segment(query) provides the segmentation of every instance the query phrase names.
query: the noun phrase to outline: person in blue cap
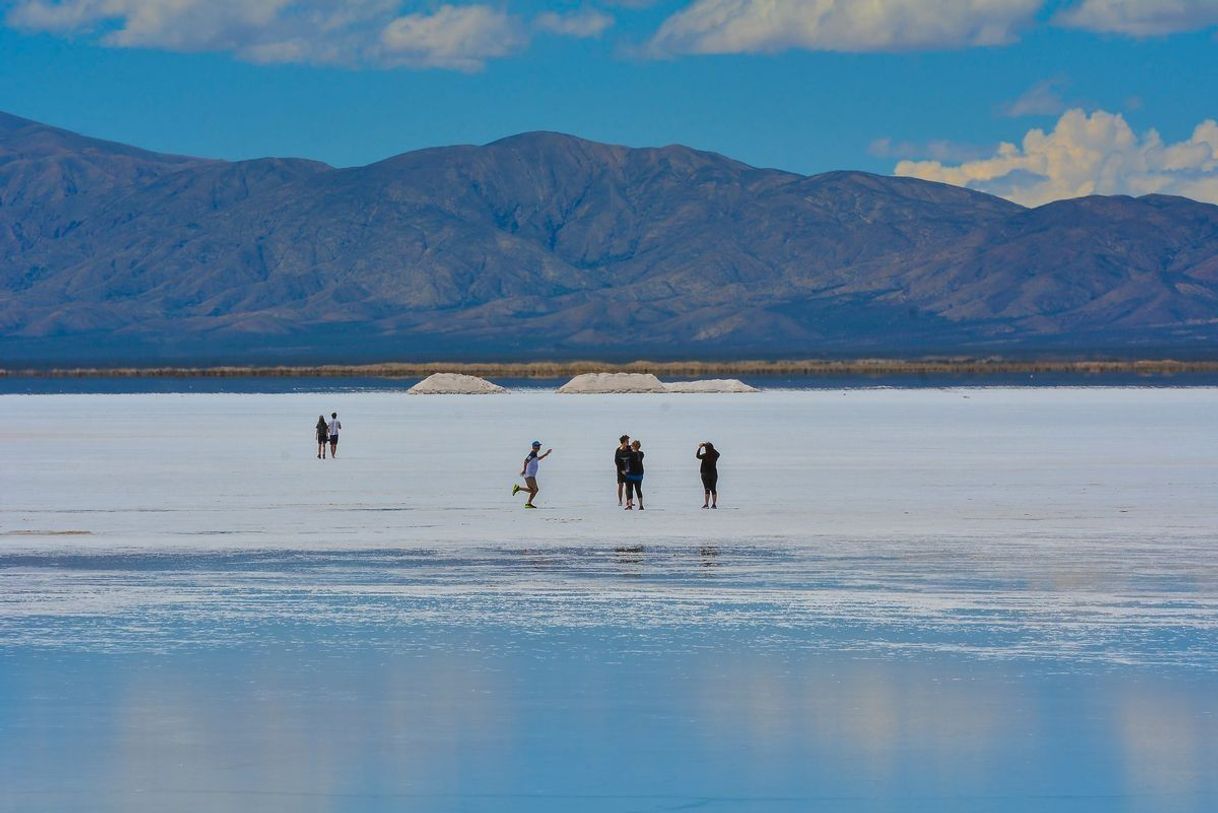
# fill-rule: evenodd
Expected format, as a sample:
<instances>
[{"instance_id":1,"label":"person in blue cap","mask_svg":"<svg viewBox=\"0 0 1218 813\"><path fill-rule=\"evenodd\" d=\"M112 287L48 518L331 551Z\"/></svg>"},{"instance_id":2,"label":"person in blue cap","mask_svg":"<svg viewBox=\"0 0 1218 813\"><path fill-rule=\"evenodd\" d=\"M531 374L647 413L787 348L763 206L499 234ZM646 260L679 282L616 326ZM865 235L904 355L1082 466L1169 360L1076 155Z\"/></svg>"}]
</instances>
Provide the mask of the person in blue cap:
<instances>
[{"instance_id":1,"label":"person in blue cap","mask_svg":"<svg viewBox=\"0 0 1218 813\"><path fill-rule=\"evenodd\" d=\"M540 461L549 456L553 450L549 448L543 455L540 451L542 445L540 441L535 440L522 466L521 476L525 480L526 487L524 488L517 484L513 485L512 495L514 496L522 491L528 491L528 498L524 506L528 509L536 508L533 501L539 492L539 487L537 481L537 474Z\"/></svg>"}]
</instances>

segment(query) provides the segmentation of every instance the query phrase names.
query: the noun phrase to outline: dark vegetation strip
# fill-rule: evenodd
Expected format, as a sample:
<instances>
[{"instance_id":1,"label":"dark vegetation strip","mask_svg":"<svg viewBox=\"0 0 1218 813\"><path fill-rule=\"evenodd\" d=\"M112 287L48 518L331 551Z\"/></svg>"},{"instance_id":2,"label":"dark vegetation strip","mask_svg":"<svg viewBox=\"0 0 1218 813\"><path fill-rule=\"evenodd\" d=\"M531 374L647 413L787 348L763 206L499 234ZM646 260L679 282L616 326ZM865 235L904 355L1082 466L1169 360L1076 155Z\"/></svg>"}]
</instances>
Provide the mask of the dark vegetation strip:
<instances>
[{"instance_id":1,"label":"dark vegetation strip","mask_svg":"<svg viewBox=\"0 0 1218 813\"><path fill-rule=\"evenodd\" d=\"M1136 360L1084 361L1026 361L991 359L944 359L910 360L863 359L841 360L689 362L659 362L639 361L623 364L612 364L592 361L499 363L389 363L362 365L285 366L147 367L44 369L0 369L0 377L75 378L103 377L114 378L340 377L419 378L438 372L452 372L485 377L516 378L557 378L595 372L653 373L659 376L700 377L722 375L771 376L904 375L965 374L970 375L1036 373L1113 374L1160 375L1182 373L1218 373L1218 361Z\"/></svg>"}]
</instances>

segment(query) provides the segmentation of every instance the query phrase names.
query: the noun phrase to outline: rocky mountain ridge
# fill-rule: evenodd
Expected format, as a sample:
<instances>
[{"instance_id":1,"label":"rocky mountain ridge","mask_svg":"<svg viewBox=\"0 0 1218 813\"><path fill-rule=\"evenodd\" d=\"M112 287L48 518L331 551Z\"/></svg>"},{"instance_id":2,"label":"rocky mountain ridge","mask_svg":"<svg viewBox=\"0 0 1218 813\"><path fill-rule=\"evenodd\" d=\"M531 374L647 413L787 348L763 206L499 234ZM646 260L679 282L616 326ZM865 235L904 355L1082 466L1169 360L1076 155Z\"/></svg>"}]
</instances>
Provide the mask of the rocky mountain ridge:
<instances>
[{"instance_id":1,"label":"rocky mountain ridge","mask_svg":"<svg viewBox=\"0 0 1218 813\"><path fill-rule=\"evenodd\" d=\"M308 160L273 158L236 162L161 155L0 114L0 365L367 361L428 358L709 358L959 354L1156 355L1205 356L1218 335L1218 207L1178 198L1087 197L1030 209L968 189L849 171L810 176L754 168L721 156L678 146L635 150L553 133L526 133L489 144L418 150L363 167L339 169Z\"/></svg>"}]
</instances>

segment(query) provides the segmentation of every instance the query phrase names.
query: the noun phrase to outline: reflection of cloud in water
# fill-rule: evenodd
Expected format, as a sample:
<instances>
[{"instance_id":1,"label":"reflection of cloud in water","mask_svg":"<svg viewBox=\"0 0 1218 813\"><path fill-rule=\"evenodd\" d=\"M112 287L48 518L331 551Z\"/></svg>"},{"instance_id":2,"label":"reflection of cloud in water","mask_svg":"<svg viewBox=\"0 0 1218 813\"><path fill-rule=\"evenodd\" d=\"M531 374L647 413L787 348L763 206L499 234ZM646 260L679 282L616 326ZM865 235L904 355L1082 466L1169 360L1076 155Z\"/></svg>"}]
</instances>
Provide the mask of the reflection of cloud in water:
<instances>
[{"instance_id":1,"label":"reflection of cloud in water","mask_svg":"<svg viewBox=\"0 0 1218 813\"><path fill-rule=\"evenodd\" d=\"M700 652L639 651L629 634L527 633L522 652L501 646L500 633L469 636L454 629L444 645L421 652L385 652L357 646L316 646L284 628L257 647L215 648L175 656L67 654L28 659L0 678L0 722L11 736L0 739L0 782L37 811L300 811L371 810L617 811L727 805L727 809L772 809L756 797L794 799L788 809L963 811L1120 810L1132 813L1207 813L1218 789L1212 767L1218 754L1218 719L1213 680L1176 681L1143 669L1064 675L1023 664L983 664L961 659L869 660L799 651L756 653L747 636L728 635Z\"/></svg>"},{"instance_id":2,"label":"reflection of cloud in water","mask_svg":"<svg viewBox=\"0 0 1218 813\"><path fill-rule=\"evenodd\" d=\"M986 768L1032 720L1018 716L1019 694L1016 687L1007 683L950 679L953 672L925 664L838 660L797 670L774 658L734 659L716 674L698 680L700 710L709 738L738 738L757 753L777 755L799 747L858 763L876 781L891 780L913 756L922 771L947 783L966 784L983 780Z\"/></svg>"},{"instance_id":3,"label":"reflection of cloud in water","mask_svg":"<svg viewBox=\"0 0 1218 813\"><path fill-rule=\"evenodd\" d=\"M1173 693L1169 686L1125 686L1116 696L1116 712L1113 722L1118 743L1124 757L1124 771L1128 792L1136 796L1173 797L1192 797L1199 793L1205 780L1213 781L1218 768L1212 749L1218 740L1218 719L1215 707L1199 708L1194 699Z\"/></svg>"},{"instance_id":4,"label":"reflection of cloud in water","mask_svg":"<svg viewBox=\"0 0 1218 813\"><path fill-rule=\"evenodd\" d=\"M108 739L113 774L94 780L133 796L127 810L152 810L169 798L177 811L236 809L255 802L259 811L333 810L336 799L376 792L364 782L369 775L387 777L398 791L417 796L461 786L462 753L475 741L506 740L513 708L498 696L496 678L467 656L436 654L413 662L366 660L345 664L279 652L209 663L210 670L198 672L155 668L132 675L115 700Z\"/></svg>"}]
</instances>

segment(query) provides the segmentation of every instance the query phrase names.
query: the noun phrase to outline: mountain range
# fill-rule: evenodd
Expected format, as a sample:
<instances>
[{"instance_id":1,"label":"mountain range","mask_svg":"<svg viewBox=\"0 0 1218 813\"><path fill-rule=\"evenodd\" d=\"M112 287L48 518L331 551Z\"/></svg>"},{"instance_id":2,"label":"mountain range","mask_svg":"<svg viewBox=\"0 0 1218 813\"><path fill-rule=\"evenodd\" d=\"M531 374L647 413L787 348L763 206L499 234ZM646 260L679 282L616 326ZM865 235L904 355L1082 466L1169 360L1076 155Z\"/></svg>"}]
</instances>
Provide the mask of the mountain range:
<instances>
[{"instance_id":1,"label":"mountain range","mask_svg":"<svg viewBox=\"0 0 1218 813\"><path fill-rule=\"evenodd\" d=\"M273 158L233 162L159 154L0 114L0 364L309 363L439 359L454 360L916 356L929 354L1213 357L1218 330L1218 207L1169 196L1078 198L1031 209L971 190L905 178L842 171L810 176L749 166L719 155L679 146L640 149L602 144L556 133L525 133L488 144L418 150L363 167L337 168L303 159Z\"/></svg>"}]
</instances>

